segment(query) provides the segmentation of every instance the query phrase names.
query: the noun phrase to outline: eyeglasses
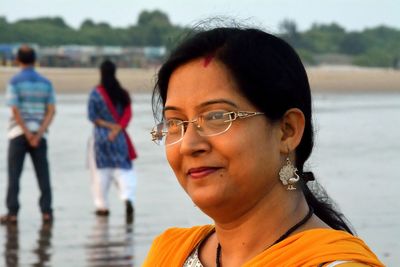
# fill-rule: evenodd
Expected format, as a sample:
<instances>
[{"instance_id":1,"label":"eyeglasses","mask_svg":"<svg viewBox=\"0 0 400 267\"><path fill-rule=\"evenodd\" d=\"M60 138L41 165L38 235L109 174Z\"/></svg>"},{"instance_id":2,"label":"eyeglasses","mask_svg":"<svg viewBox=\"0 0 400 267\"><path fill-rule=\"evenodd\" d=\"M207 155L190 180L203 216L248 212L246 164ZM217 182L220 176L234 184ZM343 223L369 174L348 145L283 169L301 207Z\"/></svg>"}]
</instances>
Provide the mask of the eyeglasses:
<instances>
[{"instance_id":1,"label":"eyeglasses","mask_svg":"<svg viewBox=\"0 0 400 267\"><path fill-rule=\"evenodd\" d=\"M185 121L177 119L172 119L164 121L156 125L151 131L152 139L156 144L163 144L167 146L175 144L181 141L183 138L189 123L193 123L197 132L200 136L214 136L222 134L229 130L232 124L232 122L238 119L244 119L259 115L265 114L261 112L241 111L234 111L228 112L221 110L213 110L200 114L196 119Z\"/></svg>"}]
</instances>

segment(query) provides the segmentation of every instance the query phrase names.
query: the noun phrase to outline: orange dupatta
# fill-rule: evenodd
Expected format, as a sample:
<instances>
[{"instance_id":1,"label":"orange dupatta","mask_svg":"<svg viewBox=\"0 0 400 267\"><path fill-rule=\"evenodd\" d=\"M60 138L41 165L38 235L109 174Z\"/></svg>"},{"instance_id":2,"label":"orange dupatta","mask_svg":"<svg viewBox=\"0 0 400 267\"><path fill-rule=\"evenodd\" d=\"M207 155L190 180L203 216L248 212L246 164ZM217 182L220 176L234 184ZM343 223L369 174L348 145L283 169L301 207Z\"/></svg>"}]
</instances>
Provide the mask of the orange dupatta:
<instances>
[{"instance_id":1,"label":"orange dupatta","mask_svg":"<svg viewBox=\"0 0 400 267\"><path fill-rule=\"evenodd\" d=\"M313 229L298 233L267 249L243 265L245 267L278 267L314 266L338 260L348 260L368 264L374 267L382 267L384 266L362 240L343 231L328 229ZM153 243L143 267L159 267L163 266L182 267L186 259L192 251L197 245L214 227L210 225L185 229L183 228L172 228L166 231L158 237Z\"/></svg>"},{"instance_id":2,"label":"orange dupatta","mask_svg":"<svg viewBox=\"0 0 400 267\"><path fill-rule=\"evenodd\" d=\"M327 263L339 260L352 261L363 263L376 267L383 267L383 265L376 256L362 240L344 231L329 229L311 229L293 235L266 250L244 265L245 266L285 266L289 267L296 266L317 266L323 263Z\"/></svg>"}]
</instances>

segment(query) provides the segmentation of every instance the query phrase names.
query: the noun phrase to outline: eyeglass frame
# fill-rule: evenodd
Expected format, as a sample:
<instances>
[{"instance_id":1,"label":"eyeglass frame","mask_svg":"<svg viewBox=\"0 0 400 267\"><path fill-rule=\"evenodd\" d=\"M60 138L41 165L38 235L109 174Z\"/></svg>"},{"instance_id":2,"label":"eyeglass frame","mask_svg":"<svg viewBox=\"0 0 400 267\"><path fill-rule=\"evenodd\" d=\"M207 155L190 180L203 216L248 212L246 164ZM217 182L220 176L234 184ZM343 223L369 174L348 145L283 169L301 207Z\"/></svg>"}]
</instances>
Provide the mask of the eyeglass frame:
<instances>
[{"instance_id":1,"label":"eyeglass frame","mask_svg":"<svg viewBox=\"0 0 400 267\"><path fill-rule=\"evenodd\" d=\"M238 119L244 119L259 115L264 115L264 112L250 111L230 111L222 114L225 115L234 115L234 117L223 122L229 123L226 129L222 131L215 134L210 134L206 135L197 130L196 131L199 135L204 137L215 136L222 134L228 131L232 125L232 123ZM189 123L195 124L196 128L200 128L200 125L197 123L199 119L200 115L195 118L196 119L190 120L184 120L174 119L175 121L179 121L178 127L179 125L184 130L181 130L181 137L176 141L172 143L163 145L168 146L176 144L183 140L185 134ZM152 136L152 141L158 145L162 142L157 142L157 140L161 140L166 137L169 131L157 131L156 129L161 125L163 130L164 126L164 121L154 126L150 133ZM157 138L161 135L161 139Z\"/></svg>"}]
</instances>

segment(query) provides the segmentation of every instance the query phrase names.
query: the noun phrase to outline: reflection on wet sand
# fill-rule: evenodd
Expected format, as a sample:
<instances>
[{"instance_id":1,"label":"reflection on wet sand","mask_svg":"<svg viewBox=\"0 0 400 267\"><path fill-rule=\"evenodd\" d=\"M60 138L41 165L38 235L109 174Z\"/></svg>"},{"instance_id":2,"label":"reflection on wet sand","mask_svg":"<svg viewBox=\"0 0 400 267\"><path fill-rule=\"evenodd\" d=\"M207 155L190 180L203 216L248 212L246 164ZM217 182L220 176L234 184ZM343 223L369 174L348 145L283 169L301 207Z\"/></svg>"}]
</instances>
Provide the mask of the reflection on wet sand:
<instances>
[{"instance_id":1,"label":"reflection on wet sand","mask_svg":"<svg viewBox=\"0 0 400 267\"><path fill-rule=\"evenodd\" d=\"M50 261L51 257L51 247L52 227L52 223L43 223L38 232L38 236L37 243L34 248L32 252L35 256L35 261L29 264L36 267L47 266ZM19 248L20 250L19 241L19 233L18 224L9 224L5 226L6 230L4 249L4 258L6 267L15 267L19 266Z\"/></svg>"},{"instance_id":2,"label":"reflection on wet sand","mask_svg":"<svg viewBox=\"0 0 400 267\"><path fill-rule=\"evenodd\" d=\"M134 256L133 248L134 244L133 239L133 224L127 223L129 224L118 226L110 225L107 217L97 217L94 225L93 225L91 234L88 238L88 243L85 247L87 252L87 266L95 267L110 266L120 267L124 266L129 267L134 266L133 261L133 254Z\"/></svg>"},{"instance_id":3,"label":"reflection on wet sand","mask_svg":"<svg viewBox=\"0 0 400 267\"><path fill-rule=\"evenodd\" d=\"M47 266L51 259L51 248L52 230L53 224L51 223L42 223L42 227L39 229L39 233L37 242L37 246L33 251L33 253L37 255L37 262L32 265L33 266Z\"/></svg>"},{"instance_id":4,"label":"reflection on wet sand","mask_svg":"<svg viewBox=\"0 0 400 267\"><path fill-rule=\"evenodd\" d=\"M4 227L6 227L6 231L4 249L4 254L5 266L9 267L13 266L18 266L18 256L19 244L18 229L18 225L16 224L9 224Z\"/></svg>"}]
</instances>

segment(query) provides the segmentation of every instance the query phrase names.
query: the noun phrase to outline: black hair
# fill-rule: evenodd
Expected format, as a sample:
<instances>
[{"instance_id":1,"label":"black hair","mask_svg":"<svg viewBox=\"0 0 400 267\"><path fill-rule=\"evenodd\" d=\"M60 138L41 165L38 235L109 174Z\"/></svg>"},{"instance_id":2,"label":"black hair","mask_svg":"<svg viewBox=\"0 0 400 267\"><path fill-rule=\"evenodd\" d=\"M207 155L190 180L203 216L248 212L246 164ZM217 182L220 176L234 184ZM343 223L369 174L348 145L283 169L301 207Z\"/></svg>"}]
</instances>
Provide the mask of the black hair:
<instances>
[{"instance_id":1,"label":"black hair","mask_svg":"<svg viewBox=\"0 0 400 267\"><path fill-rule=\"evenodd\" d=\"M166 61L159 70L152 98L154 116L160 115L159 107L165 105L166 98L170 76L178 67L195 59L203 57L212 56L226 67L232 78L238 86L240 93L248 99L252 104L265 113L266 117L272 122L278 121L282 118L286 111L292 108L299 108L305 115L305 129L300 143L296 149L296 160L295 164L300 174L304 173L304 164L309 157L313 147L312 105L310 87L305 69L298 55L290 45L278 37L260 30L251 28L227 27L220 27L209 30L198 31L188 37L172 51ZM340 213L322 187L315 180L311 189L303 177L301 187L309 206L313 208L316 215L333 229L339 229L352 233L351 229L346 222L344 215Z\"/></svg>"},{"instance_id":2,"label":"black hair","mask_svg":"<svg viewBox=\"0 0 400 267\"><path fill-rule=\"evenodd\" d=\"M119 82L116 77L116 65L109 60L106 60L101 63L100 67L101 79L101 84L105 89L111 100L114 105L120 104L123 107L125 107L131 103L131 100L128 92L123 88L121 86Z\"/></svg>"},{"instance_id":3,"label":"black hair","mask_svg":"<svg viewBox=\"0 0 400 267\"><path fill-rule=\"evenodd\" d=\"M30 47L26 45L22 45L24 46L20 46L17 52L17 60L22 63L28 65L33 65L36 60L36 54L34 50Z\"/></svg>"}]
</instances>

